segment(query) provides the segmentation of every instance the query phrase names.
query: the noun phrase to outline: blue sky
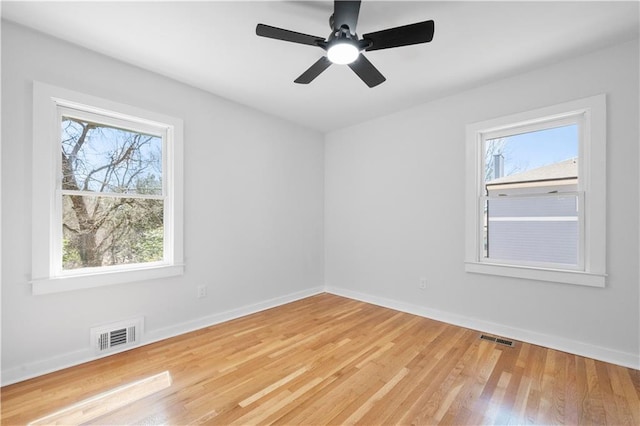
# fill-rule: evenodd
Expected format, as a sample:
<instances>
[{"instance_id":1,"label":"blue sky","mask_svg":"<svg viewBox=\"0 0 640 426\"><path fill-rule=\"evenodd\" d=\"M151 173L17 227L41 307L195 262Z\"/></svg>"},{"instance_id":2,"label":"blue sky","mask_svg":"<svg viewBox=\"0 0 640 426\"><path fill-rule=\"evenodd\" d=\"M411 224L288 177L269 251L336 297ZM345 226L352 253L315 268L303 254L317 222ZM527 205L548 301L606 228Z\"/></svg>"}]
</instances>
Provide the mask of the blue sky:
<instances>
[{"instance_id":1,"label":"blue sky","mask_svg":"<svg viewBox=\"0 0 640 426\"><path fill-rule=\"evenodd\" d=\"M578 125L573 125L565 126L512 136L505 138L503 153L504 159L504 170L506 175L521 172L568 159L578 157ZM492 142L487 140L488 145Z\"/></svg>"},{"instance_id":2,"label":"blue sky","mask_svg":"<svg viewBox=\"0 0 640 426\"><path fill-rule=\"evenodd\" d=\"M88 186L88 191L99 191L104 182L108 183L103 192L111 192L115 188L119 188L117 192L123 191L120 185L134 177L126 191L128 193L138 193L136 187L138 180L143 181L148 178L146 189L152 193L161 193L162 167L162 138L154 135L147 135L134 131L110 127L105 125L89 131L86 142L78 152L79 163L74 171L75 176L81 187L91 170L99 170L92 176ZM75 122L63 117L62 134L62 141L71 141L63 144L63 151L69 153L75 145L81 132L81 126ZM125 161L119 166L107 168L116 153L121 153L134 143L134 136L139 134L150 137L146 142L141 143L130 161Z\"/></svg>"}]
</instances>

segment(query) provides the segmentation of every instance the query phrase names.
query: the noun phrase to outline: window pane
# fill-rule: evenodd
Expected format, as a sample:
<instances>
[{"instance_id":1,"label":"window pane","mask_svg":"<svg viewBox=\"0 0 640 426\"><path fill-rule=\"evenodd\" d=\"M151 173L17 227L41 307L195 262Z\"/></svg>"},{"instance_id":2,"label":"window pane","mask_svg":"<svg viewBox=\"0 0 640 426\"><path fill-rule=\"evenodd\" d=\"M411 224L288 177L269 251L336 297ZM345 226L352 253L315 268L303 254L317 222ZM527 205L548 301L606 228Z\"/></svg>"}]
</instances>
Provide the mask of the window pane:
<instances>
[{"instance_id":1,"label":"window pane","mask_svg":"<svg viewBox=\"0 0 640 426\"><path fill-rule=\"evenodd\" d=\"M63 195L63 257L62 262L64 270L93 267L153 262L163 260L163 201L151 199L101 197L71 195Z\"/></svg>"},{"instance_id":2,"label":"window pane","mask_svg":"<svg viewBox=\"0 0 640 426\"><path fill-rule=\"evenodd\" d=\"M547 196L556 193L576 193L578 189L578 162L579 128L577 124L573 124L513 135L485 141L485 194L490 198L485 203L485 219L483 241L484 258L519 263L548 263L578 266L579 227L577 205L578 200L576 195L558 196Z\"/></svg>"},{"instance_id":3,"label":"window pane","mask_svg":"<svg viewBox=\"0 0 640 426\"><path fill-rule=\"evenodd\" d=\"M579 128L577 124L569 125L514 135L502 138L487 140L485 144L485 170L486 194L490 196L501 194L521 194L557 192L576 192L578 179L578 152Z\"/></svg>"},{"instance_id":4,"label":"window pane","mask_svg":"<svg viewBox=\"0 0 640 426\"><path fill-rule=\"evenodd\" d=\"M575 194L564 196L516 197L509 197L487 200L485 204L485 231L484 258L522 262L549 263L571 265L578 265L579 230L578 198Z\"/></svg>"},{"instance_id":5,"label":"window pane","mask_svg":"<svg viewBox=\"0 0 640 426\"><path fill-rule=\"evenodd\" d=\"M63 117L61 122L62 158L62 189L112 193L162 195L162 137L150 135L67 117Z\"/></svg>"}]
</instances>

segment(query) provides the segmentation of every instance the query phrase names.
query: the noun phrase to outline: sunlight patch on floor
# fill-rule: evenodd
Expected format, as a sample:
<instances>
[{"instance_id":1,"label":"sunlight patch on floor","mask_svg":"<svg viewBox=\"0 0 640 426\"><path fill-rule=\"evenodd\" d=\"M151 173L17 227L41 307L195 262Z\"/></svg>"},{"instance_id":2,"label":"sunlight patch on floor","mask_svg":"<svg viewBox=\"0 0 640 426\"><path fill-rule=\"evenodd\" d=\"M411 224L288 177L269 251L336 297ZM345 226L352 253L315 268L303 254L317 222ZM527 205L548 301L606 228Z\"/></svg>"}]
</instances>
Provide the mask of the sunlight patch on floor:
<instances>
[{"instance_id":1,"label":"sunlight patch on floor","mask_svg":"<svg viewBox=\"0 0 640 426\"><path fill-rule=\"evenodd\" d=\"M73 424L79 424L87 422L112 412L124 406L167 388L171 386L172 382L171 376L168 370L164 372L121 386L97 395L79 402L36 420L32 421L29 425Z\"/></svg>"}]
</instances>

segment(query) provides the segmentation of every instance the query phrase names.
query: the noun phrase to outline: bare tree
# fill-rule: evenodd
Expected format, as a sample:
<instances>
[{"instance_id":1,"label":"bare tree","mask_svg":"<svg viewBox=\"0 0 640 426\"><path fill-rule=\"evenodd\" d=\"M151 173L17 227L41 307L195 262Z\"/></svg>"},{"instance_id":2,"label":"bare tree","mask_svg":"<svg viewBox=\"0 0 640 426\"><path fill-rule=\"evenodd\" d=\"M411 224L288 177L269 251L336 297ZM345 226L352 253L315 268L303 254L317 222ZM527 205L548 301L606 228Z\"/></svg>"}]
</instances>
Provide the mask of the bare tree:
<instances>
[{"instance_id":1,"label":"bare tree","mask_svg":"<svg viewBox=\"0 0 640 426\"><path fill-rule=\"evenodd\" d=\"M158 229L162 229L162 200L139 198L139 195L160 195L162 166L161 143L160 137L111 127L64 116L62 132L62 167L64 258L64 269L146 261L158 256L158 252L141 256L143 241L151 233L157 241Z\"/></svg>"}]
</instances>

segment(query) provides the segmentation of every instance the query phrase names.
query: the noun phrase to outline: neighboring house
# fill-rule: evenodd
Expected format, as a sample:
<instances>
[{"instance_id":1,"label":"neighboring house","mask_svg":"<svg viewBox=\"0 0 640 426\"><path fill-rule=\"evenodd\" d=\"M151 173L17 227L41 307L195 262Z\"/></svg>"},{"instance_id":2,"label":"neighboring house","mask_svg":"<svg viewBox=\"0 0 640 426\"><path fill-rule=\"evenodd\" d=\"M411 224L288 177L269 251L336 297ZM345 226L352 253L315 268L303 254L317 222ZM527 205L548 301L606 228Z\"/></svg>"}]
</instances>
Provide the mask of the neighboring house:
<instances>
[{"instance_id":1,"label":"neighboring house","mask_svg":"<svg viewBox=\"0 0 640 426\"><path fill-rule=\"evenodd\" d=\"M578 172L577 158L573 158L567 160L543 166L523 172L497 178L486 183L487 194L490 196L511 195L521 195L537 193L564 192L577 192Z\"/></svg>"},{"instance_id":2,"label":"neighboring house","mask_svg":"<svg viewBox=\"0 0 640 426\"><path fill-rule=\"evenodd\" d=\"M579 199L577 194L578 174L577 160L575 158L518 173L493 179L485 184L488 198L485 221L486 229L486 240L485 257L494 259L520 261L524 264L552 264L579 265L579 217L578 213Z\"/></svg>"}]
</instances>

